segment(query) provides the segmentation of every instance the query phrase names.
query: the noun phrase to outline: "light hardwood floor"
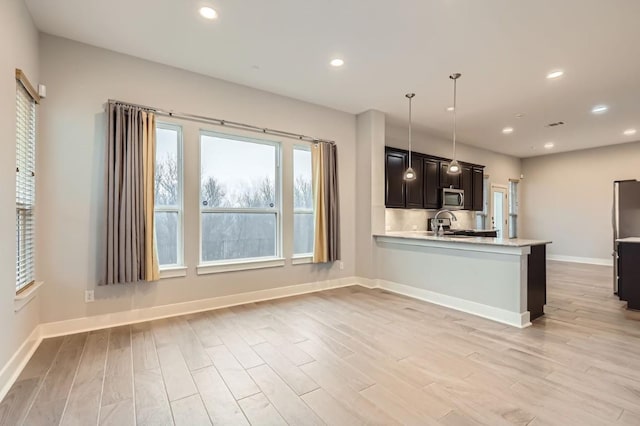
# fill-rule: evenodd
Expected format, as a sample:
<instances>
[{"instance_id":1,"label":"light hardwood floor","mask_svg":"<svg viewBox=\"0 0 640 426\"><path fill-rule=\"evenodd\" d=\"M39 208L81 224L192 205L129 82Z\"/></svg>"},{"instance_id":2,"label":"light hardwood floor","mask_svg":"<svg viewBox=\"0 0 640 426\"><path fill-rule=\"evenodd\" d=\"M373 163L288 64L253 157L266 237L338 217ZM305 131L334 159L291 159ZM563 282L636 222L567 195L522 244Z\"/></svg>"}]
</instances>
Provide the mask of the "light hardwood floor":
<instances>
[{"instance_id":1,"label":"light hardwood floor","mask_svg":"<svg viewBox=\"0 0 640 426\"><path fill-rule=\"evenodd\" d=\"M533 425L640 425L640 322L624 319L623 304L611 294L611 268L550 262L547 314L524 331L441 307L380 291L355 287L44 340L0 406L1 425L163 425L254 424L275 425L356 424Z\"/></svg>"}]
</instances>

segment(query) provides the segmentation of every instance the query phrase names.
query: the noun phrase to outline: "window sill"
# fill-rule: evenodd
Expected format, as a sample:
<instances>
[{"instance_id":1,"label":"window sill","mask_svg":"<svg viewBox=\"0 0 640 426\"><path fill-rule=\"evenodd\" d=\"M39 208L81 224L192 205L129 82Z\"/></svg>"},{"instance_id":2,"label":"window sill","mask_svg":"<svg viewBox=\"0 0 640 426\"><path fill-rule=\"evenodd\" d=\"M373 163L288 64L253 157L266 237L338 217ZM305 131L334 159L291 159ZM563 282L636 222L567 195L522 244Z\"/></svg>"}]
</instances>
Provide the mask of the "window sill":
<instances>
[{"instance_id":1,"label":"window sill","mask_svg":"<svg viewBox=\"0 0 640 426\"><path fill-rule=\"evenodd\" d=\"M231 262L225 262L205 264L198 265L197 270L197 275L220 273L238 271L257 269L279 267L285 266L285 258L268 258L266 259L255 259Z\"/></svg>"},{"instance_id":2,"label":"window sill","mask_svg":"<svg viewBox=\"0 0 640 426\"><path fill-rule=\"evenodd\" d=\"M299 256L294 256L292 259L292 265L309 264L313 263L313 256L311 255L297 255Z\"/></svg>"},{"instance_id":3,"label":"window sill","mask_svg":"<svg viewBox=\"0 0 640 426\"><path fill-rule=\"evenodd\" d=\"M15 295L14 302L14 312L18 312L21 310L29 303L34 299L37 293L40 288L44 283L43 281L37 281L31 285L28 289L20 293Z\"/></svg>"},{"instance_id":4,"label":"window sill","mask_svg":"<svg viewBox=\"0 0 640 426\"><path fill-rule=\"evenodd\" d=\"M183 266L174 266L172 267L168 267L160 269L160 279L166 279L183 277L187 277L187 267Z\"/></svg>"}]
</instances>

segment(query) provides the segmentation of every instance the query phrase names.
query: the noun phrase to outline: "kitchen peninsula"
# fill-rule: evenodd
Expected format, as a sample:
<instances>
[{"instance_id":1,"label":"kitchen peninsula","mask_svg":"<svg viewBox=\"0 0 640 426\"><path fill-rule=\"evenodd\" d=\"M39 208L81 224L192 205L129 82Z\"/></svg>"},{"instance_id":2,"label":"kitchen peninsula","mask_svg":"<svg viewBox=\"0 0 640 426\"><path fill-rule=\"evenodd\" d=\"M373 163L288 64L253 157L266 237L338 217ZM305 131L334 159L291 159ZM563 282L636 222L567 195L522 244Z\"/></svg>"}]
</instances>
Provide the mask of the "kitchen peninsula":
<instances>
[{"instance_id":1,"label":"kitchen peninsula","mask_svg":"<svg viewBox=\"0 0 640 426\"><path fill-rule=\"evenodd\" d=\"M377 267L380 286L385 289L522 328L531 325L531 321L544 314L544 305L546 301L546 246L550 241L459 236L436 236L429 232L389 232L374 235L378 250Z\"/></svg>"}]
</instances>

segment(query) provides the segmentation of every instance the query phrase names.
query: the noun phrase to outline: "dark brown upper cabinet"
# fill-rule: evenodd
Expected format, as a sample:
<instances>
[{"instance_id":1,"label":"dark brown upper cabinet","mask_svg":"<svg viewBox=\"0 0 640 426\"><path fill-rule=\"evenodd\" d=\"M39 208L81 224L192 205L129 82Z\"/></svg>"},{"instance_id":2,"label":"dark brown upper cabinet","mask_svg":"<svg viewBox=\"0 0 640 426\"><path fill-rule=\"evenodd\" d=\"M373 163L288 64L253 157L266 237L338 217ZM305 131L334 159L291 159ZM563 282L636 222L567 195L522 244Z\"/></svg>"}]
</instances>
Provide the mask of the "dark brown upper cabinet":
<instances>
[{"instance_id":1,"label":"dark brown upper cabinet","mask_svg":"<svg viewBox=\"0 0 640 426\"><path fill-rule=\"evenodd\" d=\"M473 167L473 191L472 210L477 211L483 211L484 207L484 193L483 189L484 181L484 172L483 168L477 167Z\"/></svg>"},{"instance_id":2,"label":"dark brown upper cabinet","mask_svg":"<svg viewBox=\"0 0 640 426\"><path fill-rule=\"evenodd\" d=\"M464 191L464 210L473 210L473 201L474 197L473 188L473 168L468 165L461 165L461 172L460 176L461 182L461 187Z\"/></svg>"},{"instance_id":3,"label":"dark brown upper cabinet","mask_svg":"<svg viewBox=\"0 0 640 426\"><path fill-rule=\"evenodd\" d=\"M404 172L407 166L407 155L405 152L386 148L385 154L385 206L391 208L406 208L406 183L403 177Z\"/></svg>"},{"instance_id":4,"label":"dark brown upper cabinet","mask_svg":"<svg viewBox=\"0 0 640 426\"><path fill-rule=\"evenodd\" d=\"M414 170L416 174L416 179L412 181L406 181L406 208L420 209L424 208L424 195L423 186L424 182L423 165L423 156L421 155L412 153L411 158L411 166Z\"/></svg>"},{"instance_id":5,"label":"dark brown upper cabinet","mask_svg":"<svg viewBox=\"0 0 640 426\"><path fill-rule=\"evenodd\" d=\"M439 160L427 157L423 157L423 174L424 178L423 185L424 199L423 197L424 204L424 208L429 209L438 209L440 206L440 194L441 192L439 168L440 170L440 164Z\"/></svg>"},{"instance_id":6,"label":"dark brown upper cabinet","mask_svg":"<svg viewBox=\"0 0 640 426\"><path fill-rule=\"evenodd\" d=\"M412 153L412 166L417 176L416 180L408 182L404 180L404 173L408 165L408 151L394 148L386 147L385 152L385 206L391 208L438 209L441 205L442 188L450 188L463 189L465 193L464 209L480 211L483 209L483 166L465 163L461 164L462 173L458 175L447 175L450 160L421 153Z\"/></svg>"},{"instance_id":7,"label":"dark brown upper cabinet","mask_svg":"<svg viewBox=\"0 0 640 426\"><path fill-rule=\"evenodd\" d=\"M447 161L440 161L440 183L442 188L449 188L462 189L461 184L461 174L455 175L448 174L449 162Z\"/></svg>"}]
</instances>

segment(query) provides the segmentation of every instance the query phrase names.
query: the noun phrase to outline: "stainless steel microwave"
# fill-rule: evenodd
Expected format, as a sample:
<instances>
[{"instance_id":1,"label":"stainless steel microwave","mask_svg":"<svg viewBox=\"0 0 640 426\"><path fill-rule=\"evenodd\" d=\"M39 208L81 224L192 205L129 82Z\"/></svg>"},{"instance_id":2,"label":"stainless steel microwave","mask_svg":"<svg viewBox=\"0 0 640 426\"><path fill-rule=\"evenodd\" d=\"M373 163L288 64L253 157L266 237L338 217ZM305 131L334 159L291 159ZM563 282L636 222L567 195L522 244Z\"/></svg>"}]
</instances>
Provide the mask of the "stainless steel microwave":
<instances>
[{"instance_id":1,"label":"stainless steel microwave","mask_svg":"<svg viewBox=\"0 0 640 426\"><path fill-rule=\"evenodd\" d=\"M464 190L448 188L443 188L442 193L442 200L441 207L444 209L459 210L464 208Z\"/></svg>"}]
</instances>

